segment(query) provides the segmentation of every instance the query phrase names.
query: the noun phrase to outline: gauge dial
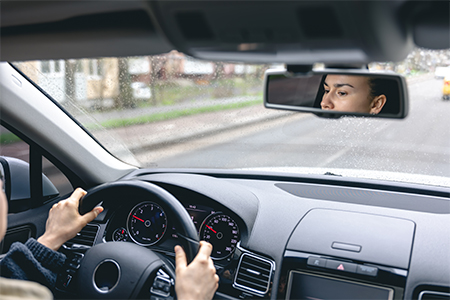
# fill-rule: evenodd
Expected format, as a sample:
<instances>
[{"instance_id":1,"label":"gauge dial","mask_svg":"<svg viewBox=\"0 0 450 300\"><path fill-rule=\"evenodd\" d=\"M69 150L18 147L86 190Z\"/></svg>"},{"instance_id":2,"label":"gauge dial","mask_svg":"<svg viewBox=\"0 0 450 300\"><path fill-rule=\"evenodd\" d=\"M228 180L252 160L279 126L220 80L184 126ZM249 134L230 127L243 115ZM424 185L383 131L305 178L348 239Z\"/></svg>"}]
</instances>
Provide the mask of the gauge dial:
<instances>
[{"instance_id":1,"label":"gauge dial","mask_svg":"<svg viewBox=\"0 0 450 300\"><path fill-rule=\"evenodd\" d=\"M138 244L147 246L155 244L162 238L166 231L167 227L167 223L166 214L160 206L152 202L144 202L135 206L131 211L128 217L127 223L129 235L133 241Z\"/></svg>"},{"instance_id":2,"label":"gauge dial","mask_svg":"<svg viewBox=\"0 0 450 300\"><path fill-rule=\"evenodd\" d=\"M128 241L128 233L126 229L122 227L121 228L117 228L113 233L112 239L114 240L112 241Z\"/></svg>"},{"instance_id":3,"label":"gauge dial","mask_svg":"<svg viewBox=\"0 0 450 300\"><path fill-rule=\"evenodd\" d=\"M239 240L240 236L239 229L237 223L229 216L225 214L221 213L217 213L207 218L203 223L201 227L200 234L200 238L212 244L213 246L213 250L210 256L214 259L222 259L227 257L233 253Z\"/></svg>"}]
</instances>

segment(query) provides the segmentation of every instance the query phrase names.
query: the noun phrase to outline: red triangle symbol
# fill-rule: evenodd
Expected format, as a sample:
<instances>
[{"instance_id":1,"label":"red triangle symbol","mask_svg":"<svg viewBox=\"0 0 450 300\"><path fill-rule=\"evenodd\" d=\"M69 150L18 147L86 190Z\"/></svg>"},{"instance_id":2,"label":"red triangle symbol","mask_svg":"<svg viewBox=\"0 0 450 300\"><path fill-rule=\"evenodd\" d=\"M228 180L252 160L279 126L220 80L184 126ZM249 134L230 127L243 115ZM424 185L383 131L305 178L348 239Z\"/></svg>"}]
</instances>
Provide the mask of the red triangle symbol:
<instances>
[{"instance_id":1,"label":"red triangle symbol","mask_svg":"<svg viewBox=\"0 0 450 300\"><path fill-rule=\"evenodd\" d=\"M336 268L339 270L345 270L343 264L341 264Z\"/></svg>"}]
</instances>

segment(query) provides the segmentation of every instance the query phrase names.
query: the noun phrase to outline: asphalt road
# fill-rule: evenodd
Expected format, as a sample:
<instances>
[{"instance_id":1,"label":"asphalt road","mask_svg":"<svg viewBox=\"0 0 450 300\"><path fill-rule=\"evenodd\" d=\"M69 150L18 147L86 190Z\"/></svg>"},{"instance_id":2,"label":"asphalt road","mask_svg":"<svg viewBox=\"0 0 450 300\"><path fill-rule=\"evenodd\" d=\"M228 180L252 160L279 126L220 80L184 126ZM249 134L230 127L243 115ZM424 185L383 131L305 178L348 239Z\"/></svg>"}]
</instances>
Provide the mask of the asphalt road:
<instances>
[{"instance_id":1,"label":"asphalt road","mask_svg":"<svg viewBox=\"0 0 450 300\"><path fill-rule=\"evenodd\" d=\"M336 120L322 119L313 115L265 109L261 106L254 106L236 110L203 114L155 123L114 130L113 134L119 137L132 151L142 167L195 168L264 168L277 167L289 172L298 172L290 168L320 168L319 173L328 171L349 176L341 170L371 170L354 175L360 177L367 173L366 177L373 178L376 171L410 174L418 174L449 177L440 184L432 177L427 183L450 186L450 101L441 100L442 81L429 77L409 83L410 109L408 117L403 120L398 120L367 118L362 119L346 118ZM22 142L1 147L1 154L28 160L28 149ZM45 163L47 175L57 183L61 176ZM68 186L66 179L59 185ZM416 182L416 178L410 180Z\"/></svg>"},{"instance_id":2,"label":"asphalt road","mask_svg":"<svg viewBox=\"0 0 450 300\"><path fill-rule=\"evenodd\" d=\"M298 113L287 115L281 118L193 140L181 141L162 149L156 149L150 153L141 153L137 155L145 166L170 167L233 168L276 167L309 167L329 169L349 169L385 171L450 177L450 130L449 125L450 101L442 101L442 80L427 78L409 84L410 108L409 116L405 120L345 118L336 120L322 119L311 115Z\"/></svg>"}]
</instances>

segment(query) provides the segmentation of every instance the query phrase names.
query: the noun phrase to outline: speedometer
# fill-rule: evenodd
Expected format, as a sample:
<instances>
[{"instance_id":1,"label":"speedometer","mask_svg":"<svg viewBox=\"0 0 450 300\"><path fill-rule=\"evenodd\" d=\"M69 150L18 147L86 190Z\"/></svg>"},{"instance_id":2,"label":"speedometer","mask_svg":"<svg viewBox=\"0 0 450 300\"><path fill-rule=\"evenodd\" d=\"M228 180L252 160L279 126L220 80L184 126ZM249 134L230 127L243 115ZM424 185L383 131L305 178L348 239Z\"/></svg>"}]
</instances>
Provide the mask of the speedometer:
<instances>
[{"instance_id":1,"label":"speedometer","mask_svg":"<svg viewBox=\"0 0 450 300\"><path fill-rule=\"evenodd\" d=\"M233 253L235 249L240 237L239 228L236 222L229 216L225 214L221 213L217 213L207 218L203 223L201 227L200 234L200 238L212 244L213 248L211 255L212 259L222 259L227 257Z\"/></svg>"},{"instance_id":2,"label":"speedometer","mask_svg":"<svg viewBox=\"0 0 450 300\"><path fill-rule=\"evenodd\" d=\"M166 214L160 206L152 202L144 202L135 206L131 211L128 217L127 223L129 236L135 243L146 246L155 244L162 238L166 231L167 227L167 223Z\"/></svg>"}]
</instances>

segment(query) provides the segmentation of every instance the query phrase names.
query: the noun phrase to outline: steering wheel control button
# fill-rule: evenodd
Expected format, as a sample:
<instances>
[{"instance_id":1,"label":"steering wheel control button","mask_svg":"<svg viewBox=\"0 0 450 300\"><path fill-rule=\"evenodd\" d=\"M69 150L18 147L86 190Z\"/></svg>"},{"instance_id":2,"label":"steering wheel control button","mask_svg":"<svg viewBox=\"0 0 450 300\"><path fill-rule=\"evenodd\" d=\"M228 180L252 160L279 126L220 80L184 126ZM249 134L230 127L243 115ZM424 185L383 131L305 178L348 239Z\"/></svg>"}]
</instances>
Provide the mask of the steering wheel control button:
<instances>
[{"instance_id":1,"label":"steering wheel control button","mask_svg":"<svg viewBox=\"0 0 450 300\"><path fill-rule=\"evenodd\" d=\"M80 264L78 263L71 263L69 264L70 268L71 268L75 270L78 270L80 266Z\"/></svg>"},{"instance_id":2,"label":"steering wheel control button","mask_svg":"<svg viewBox=\"0 0 450 300\"><path fill-rule=\"evenodd\" d=\"M95 288L101 293L107 293L111 291L116 287L120 277L120 268L118 264L113 260L108 259L100 263L95 270L93 278Z\"/></svg>"},{"instance_id":3,"label":"steering wheel control button","mask_svg":"<svg viewBox=\"0 0 450 300\"><path fill-rule=\"evenodd\" d=\"M67 259L66 259L64 267L65 267L65 271L59 274L58 277L56 284L56 287L61 290L67 290L76 272L80 267L80 264L84 256L83 254L79 253L73 253L70 255L68 255Z\"/></svg>"},{"instance_id":4,"label":"steering wheel control button","mask_svg":"<svg viewBox=\"0 0 450 300\"><path fill-rule=\"evenodd\" d=\"M62 284L63 287L66 288L68 287L73 277L73 276L69 274L68 273L66 278Z\"/></svg>"},{"instance_id":5,"label":"steering wheel control button","mask_svg":"<svg viewBox=\"0 0 450 300\"><path fill-rule=\"evenodd\" d=\"M378 270L376 267L372 267L363 265L357 265L357 268L356 273L359 274L371 276L376 277L378 272Z\"/></svg>"},{"instance_id":6,"label":"steering wheel control button","mask_svg":"<svg viewBox=\"0 0 450 300\"><path fill-rule=\"evenodd\" d=\"M316 257L309 257L307 261L307 265L309 266L316 267L321 267L325 268L327 259Z\"/></svg>"},{"instance_id":7,"label":"steering wheel control button","mask_svg":"<svg viewBox=\"0 0 450 300\"><path fill-rule=\"evenodd\" d=\"M339 271L352 273L356 273L356 271L357 265L353 263L344 262L332 260L327 260L325 268L331 269Z\"/></svg>"},{"instance_id":8,"label":"steering wheel control button","mask_svg":"<svg viewBox=\"0 0 450 300\"><path fill-rule=\"evenodd\" d=\"M332 248L337 250L341 250L355 252L359 253L361 251L362 247L358 245L355 245L343 243L337 242L333 242L332 244Z\"/></svg>"},{"instance_id":9,"label":"steering wheel control button","mask_svg":"<svg viewBox=\"0 0 450 300\"><path fill-rule=\"evenodd\" d=\"M172 278L166 273L162 270L159 270L156 277L155 278L152 287L150 288L151 296L151 300L169 299L173 299L170 294L171 289L174 283L173 282Z\"/></svg>"}]
</instances>

